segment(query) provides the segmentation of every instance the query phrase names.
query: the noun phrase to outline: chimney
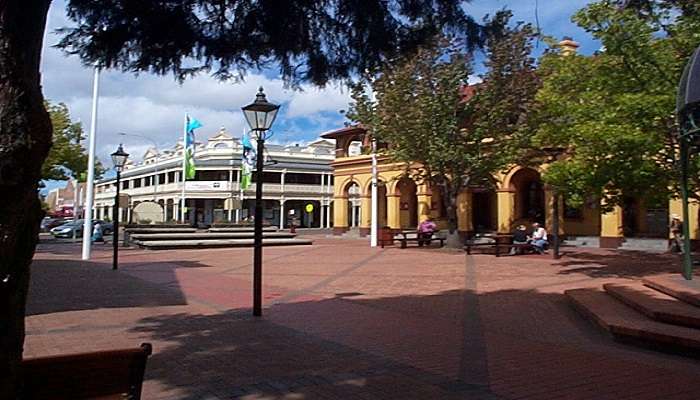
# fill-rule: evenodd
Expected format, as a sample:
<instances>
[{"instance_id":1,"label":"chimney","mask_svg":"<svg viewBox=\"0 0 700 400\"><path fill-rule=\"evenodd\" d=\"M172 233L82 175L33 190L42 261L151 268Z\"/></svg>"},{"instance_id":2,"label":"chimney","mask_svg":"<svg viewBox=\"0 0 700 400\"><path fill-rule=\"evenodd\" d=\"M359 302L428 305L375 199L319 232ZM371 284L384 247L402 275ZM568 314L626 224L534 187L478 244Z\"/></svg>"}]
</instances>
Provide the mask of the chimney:
<instances>
[{"instance_id":1,"label":"chimney","mask_svg":"<svg viewBox=\"0 0 700 400\"><path fill-rule=\"evenodd\" d=\"M559 42L560 51L563 56L567 56L571 55L576 54L580 43L575 42L571 37L565 36L562 41Z\"/></svg>"}]
</instances>

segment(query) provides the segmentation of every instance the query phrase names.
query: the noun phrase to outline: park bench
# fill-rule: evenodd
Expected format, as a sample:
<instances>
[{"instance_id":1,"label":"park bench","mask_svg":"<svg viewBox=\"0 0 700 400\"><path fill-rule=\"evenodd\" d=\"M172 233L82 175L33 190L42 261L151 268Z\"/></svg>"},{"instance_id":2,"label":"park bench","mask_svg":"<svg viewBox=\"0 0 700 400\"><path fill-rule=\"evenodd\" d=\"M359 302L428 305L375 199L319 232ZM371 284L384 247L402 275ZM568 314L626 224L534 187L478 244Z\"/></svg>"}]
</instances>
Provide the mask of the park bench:
<instances>
[{"instance_id":1,"label":"park bench","mask_svg":"<svg viewBox=\"0 0 700 400\"><path fill-rule=\"evenodd\" d=\"M497 258L503 255L511 255L510 250L514 248L520 250L513 255L518 255L528 253L526 252L534 251L534 246L528 243L500 243L496 241L490 242L479 243L475 243L468 241L467 242L464 247L464 250L470 255L473 249L490 248L494 248L494 254Z\"/></svg>"},{"instance_id":2,"label":"park bench","mask_svg":"<svg viewBox=\"0 0 700 400\"><path fill-rule=\"evenodd\" d=\"M145 343L138 348L44 357L25 359L22 363L22 369L24 384L21 398L27 400L64 400L97 399L101 400L118 399L137 400L141 398L141 393L147 359L152 354L152 345Z\"/></svg>"},{"instance_id":3,"label":"park bench","mask_svg":"<svg viewBox=\"0 0 700 400\"><path fill-rule=\"evenodd\" d=\"M439 242L439 247L443 247L444 245L445 238L434 235L431 239L419 239L417 231L409 230L411 231L402 231L395 234L394 240L398 240L402 249L406 248L409 243L415 243L422 247L422 242ZM428 243L424 243L427 247Z\"/></svg>"}]
</instances>

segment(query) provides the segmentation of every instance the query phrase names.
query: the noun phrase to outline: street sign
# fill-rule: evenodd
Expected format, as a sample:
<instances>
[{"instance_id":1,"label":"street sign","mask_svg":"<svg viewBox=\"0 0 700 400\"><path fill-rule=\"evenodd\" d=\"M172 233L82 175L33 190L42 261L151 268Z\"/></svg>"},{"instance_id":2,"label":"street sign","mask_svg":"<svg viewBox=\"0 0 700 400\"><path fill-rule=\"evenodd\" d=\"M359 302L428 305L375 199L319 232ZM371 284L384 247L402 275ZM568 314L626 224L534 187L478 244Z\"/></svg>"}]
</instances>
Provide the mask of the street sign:
<instances>
[{"instance_id":1,"label":"street sign","mask_svg":"<svg viewBox=\"0 0 700 400\"><path fill-rule=\"evenodd\" d=\"M306 212L308 213L312 213L314 209L314 208L313 204L310 203L305 206L305 207Z\"/></svg>"}]
</instances>

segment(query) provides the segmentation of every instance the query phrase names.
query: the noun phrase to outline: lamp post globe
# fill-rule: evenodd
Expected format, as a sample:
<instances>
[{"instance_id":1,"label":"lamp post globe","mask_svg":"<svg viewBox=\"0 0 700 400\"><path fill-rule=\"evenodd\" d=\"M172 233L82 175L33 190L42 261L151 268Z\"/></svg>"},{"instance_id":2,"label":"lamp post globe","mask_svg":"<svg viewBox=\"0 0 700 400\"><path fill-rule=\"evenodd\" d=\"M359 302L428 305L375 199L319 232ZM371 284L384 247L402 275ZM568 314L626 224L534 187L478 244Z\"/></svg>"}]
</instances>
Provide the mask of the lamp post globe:
<instances>
[{"instance_id":1,"label":"lamp post globe","mask_svg":"<svg viewBox=\"0 0 700 400\"><path fill-rule=\"evenodd\" d=\"M122 144L120 144L117 150L111 156L116 173L116 191L113 209L113 230L112 234L113 250L113 270L117 270L118 266L118 249L119 227L119 213L120 181L121 172L126 164L129 154L123 150Z\"/></svg>"},{"instance_id":2,"label":"lamp post globe","mask_svg":"<svg viewBox=\"0 0 700 400\"><path fill-rule=\"evenodd\" d=\"M242 111L251 130L255 133L255 137L257 141L256 162L256 189L254 223L253 298L253 316L262 316L262 230L263 208L262 196L263 186L263 160L264 142L266 138L266 133L271 127L277 115L280 106L269 102L267 100L262 87L260 87L255 99L251 104L242 107Z\"/></svg>"}]
</instances>

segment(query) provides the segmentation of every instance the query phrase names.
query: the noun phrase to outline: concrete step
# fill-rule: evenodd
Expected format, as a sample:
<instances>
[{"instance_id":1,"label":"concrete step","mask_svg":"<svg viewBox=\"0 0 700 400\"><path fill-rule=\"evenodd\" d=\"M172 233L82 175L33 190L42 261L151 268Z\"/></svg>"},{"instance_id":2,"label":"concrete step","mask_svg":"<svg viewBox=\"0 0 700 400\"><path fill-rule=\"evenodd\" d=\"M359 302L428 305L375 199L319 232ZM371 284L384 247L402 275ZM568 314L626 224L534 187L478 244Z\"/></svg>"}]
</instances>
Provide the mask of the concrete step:
<instances>
[{"instance_id":1,"label":"concrete step","mask_svg":"<svg viewBox=\"0 0 700 400\"><path fill-rule=\"evenodd\" d=\"M649 287L697 307L700 307L700 275L695 274L692 280L689 281L679 274L670 274L666 275L660 275L643 279L643 284Z\"/></svg>"},{"instance_id":2,"label":"concrete step","mask_svg":"<svg viewBox=\"0 0 700 400\"><path fill-rule=\"evenodd\" d=\"M213 227L208 229L209 232L218 233L233 233L250 232L254 232L254 227ZM269 226L267 227L263 227L263 232L274 232L278 230L276 227Z\"/></svg>"},{"instance_id":3,"label":"concrete step","mask_svg":"<svg viewBox=\"0 0 700 400\"><path fill-rule=\"evenodd\" d=\"M182 228L177 227L173 228L127 228L126 231L131 234L147 234L168 233L193 233L197 232L197 228Z\"/></svg>"},{"instance_id":4,"label":"concrete step","mask_svg":"<svg viewBox=\"0 0 700 400\"><path fill-rule=\"evenodd\" d=\"M565 292L565 294L579 312L620 341L651 347L658 350L678 352L684 355L696 357L700 355L700 330L691 328L668 324L652 320L617 300L600 289L573 289Z\"/></svg>"},{"instance_id":5,"label":"concrete step","mask_svg":"<svg viewBox=\"0 0 700 400\"><path fill-rule=\"evenodd\" d=\"M601 246L600 245L599 237L595 236L578 236L574 237L569 237L564 240L563 244L567 246L584 247L593 247L597 248Z\"/></svg>"},{"instance_id":6,"label":"concrete step","mask_svg":"<svg viewBox=\"0 0 700 400\"><path fill-rule=\"evenodd\" d=\"M627 250L649 251L658 252L666 252L668 249L668 239L644 238L625 238L620 248Z\"/></svg>"},{"instance_id":7,"label":"concrete step","mask_svg":"<svg viewBox=\"0 0 700 400\"><path fill-rule=\"evenodd\" d=\"M640 282L639 283L621 284L606 284L602 286L608 294L652 319L666 323L696 328L700 328L700 307L695 307L663 293L648 287Z\"/></svg>"},{"instance_id":8,"label":"concrete step","mask_svg":"<svg viewBox=\"0 0 700 400\"><path fill-rule=\"evenodd\" d=\"M141 248L152 250L158 250L204 248L239 247L253 247L254 243L253 239L232 239L228 240L190 240L166 241L168 240L142 242L138 244ZM263 239L263 246L267 247L272 246L284 246L307 245L312 245L313 241L306 239L295 239Z\"/></svg>"},{"instance_id":9,"label":"concrete step","mask_svg":"<svg viewBox=\"0 0 700 400\"><path fill-rule=\"evenodd\" d=\"M253 238L254 232L225 233L227 232L220 233L202 232L200 233L176 233L154 234L137 234L131 235L131 240L141 242L159 240L204 240L227 239L242 239ZM293 238L297 235L287 232L263 232L263 238Z\"/></svg>"}]
</instances>

